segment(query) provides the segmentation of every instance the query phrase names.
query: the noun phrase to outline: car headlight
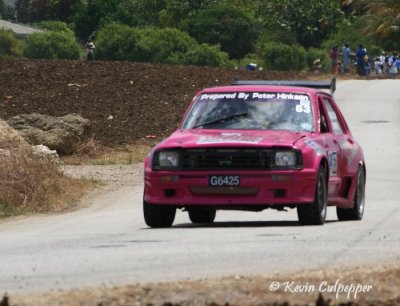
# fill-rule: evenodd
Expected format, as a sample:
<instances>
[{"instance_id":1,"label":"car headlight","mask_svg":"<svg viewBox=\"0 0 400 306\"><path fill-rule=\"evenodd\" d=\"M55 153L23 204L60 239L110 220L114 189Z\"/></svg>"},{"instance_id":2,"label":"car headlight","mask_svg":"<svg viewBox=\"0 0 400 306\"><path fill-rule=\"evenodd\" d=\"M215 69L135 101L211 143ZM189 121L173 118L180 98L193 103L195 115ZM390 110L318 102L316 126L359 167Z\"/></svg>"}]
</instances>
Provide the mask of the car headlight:
<instances>
[{"instance_id":1,"label":"car headlight","mask_svg":"<svg viewBox=\"0 0 400 306\"><path fill-rule=\"evenodd\" d=\"M276 152L275 153L275 166L280 167L293 167L298 165L298 161L297 154L295 151L278 151Z\"/></svg>"},{"instance_id":2,"label":"car headlight","mask_svg":"<svg viewBox=\"0 0 400 306\"><path fill-rule=\"evenodd\" d=\"M173 168L177 168L179 165L179 152L177 151L170 150L166 150L164 151L160 151L156 153L154 157L153 164L154 168L158 169L162 169L164 168L168 169Z\"/></svg>"}]
</instances>

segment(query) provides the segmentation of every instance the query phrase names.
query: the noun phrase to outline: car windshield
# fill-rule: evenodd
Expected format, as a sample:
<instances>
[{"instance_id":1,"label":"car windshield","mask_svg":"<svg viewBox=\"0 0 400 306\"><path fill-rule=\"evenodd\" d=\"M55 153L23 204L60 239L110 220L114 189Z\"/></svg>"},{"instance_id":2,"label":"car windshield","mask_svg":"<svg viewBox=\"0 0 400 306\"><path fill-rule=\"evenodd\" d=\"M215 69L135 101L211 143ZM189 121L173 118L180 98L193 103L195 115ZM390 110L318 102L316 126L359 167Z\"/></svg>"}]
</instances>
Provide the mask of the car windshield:
<instances>
[{"instance_id":1,"label":"car windshield","mask_svg":"<svg viewBox=\"0 0 400 306\"><path fill-rule=\"evenodd\" d=\"M204 93L197 97L182 126L185 129L228 129L271 130L286 130L314 132L314 123L310 97L305 94L298 94L279 92L228 92L226 93Z\"/></svg>"}]
</instances>

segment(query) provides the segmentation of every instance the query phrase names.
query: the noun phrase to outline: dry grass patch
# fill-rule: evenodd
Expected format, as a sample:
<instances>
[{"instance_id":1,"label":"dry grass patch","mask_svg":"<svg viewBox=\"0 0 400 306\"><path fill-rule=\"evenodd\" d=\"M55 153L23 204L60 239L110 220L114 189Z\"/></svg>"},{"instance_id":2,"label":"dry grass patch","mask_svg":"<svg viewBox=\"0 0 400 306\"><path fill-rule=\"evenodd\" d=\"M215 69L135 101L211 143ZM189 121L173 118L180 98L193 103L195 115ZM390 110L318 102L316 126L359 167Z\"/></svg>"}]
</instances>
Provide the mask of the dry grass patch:
<instances>
[{"instance_id":1,"label":"dry grass patch","mask_svg":"<svg viewBox=\"0 0 400 306\"><path fill-rule=\"evenodd\" d=\"M60 164L52 157L39 155L29 148L20 148L9 151L3 151L0 157L0 217L25 214L53 212L61 211L69 207L79 199L90 187L94 185L91 181L79 179L75 179L64 175L60 168Z\"/></svg>"},{"instance_id":2,"label":"dry grass patch","mask_svg":"<svg viewBox=\"0 0 400 306\"><path fill-rule=\"evenodd\" d=\"M45 306L56 305L93 306L97 305L110 306L134 305L141 306L164 306L168 305L179 306L274 306L307 305L332 306L383 306L400 305L400 298L398 289L400 285L400 268L398 264L388 265L389 266L361 267L345 267L306 271L289 275L261 276L236 276L207 280L167 282L128 285L111 288L86 288L32 295L20 296L11 296L11 305L28 306L38 305ZM357 285L370 286L370 291L348 294L333 287L337 283L345 285ZM292 292L284 287L287 282L306 288L315 287L313 291L303 289L298 292ZM274 282L279 282L280 288L275 291L270 288ZM329 284L332 292L326 292ZM318 290L322 283L322 290Z\"/></svg>"},{"instance_id":3,"label":"dry grass patch","mask_svg":"<svg viewBox=\"0 0 400 306\"><path fill-rule=\"evenodd\" d=\"M105 147L96 143L93 139L88 142L82 144L74 155L63 157L63 163L71 165L85 164L98 165L128 165L138 163L142 163L149 152L150 152L153 145L152 143L140 143L127 145L116 147Z\"/></svg>"}]
</instances>

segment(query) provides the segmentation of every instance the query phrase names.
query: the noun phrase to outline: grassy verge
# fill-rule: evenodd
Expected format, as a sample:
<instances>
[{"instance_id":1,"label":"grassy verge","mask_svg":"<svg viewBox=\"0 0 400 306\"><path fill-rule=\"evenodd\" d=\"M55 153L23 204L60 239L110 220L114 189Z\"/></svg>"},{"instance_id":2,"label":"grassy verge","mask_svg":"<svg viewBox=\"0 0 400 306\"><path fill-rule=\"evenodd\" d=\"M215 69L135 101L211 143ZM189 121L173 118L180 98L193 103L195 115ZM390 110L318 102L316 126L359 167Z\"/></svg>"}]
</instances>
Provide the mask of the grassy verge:
<instances>
[{"instance_id":1,"label":"grassy verge","mask_svg":"<svg viewBox=\"0 0 400 306\"><path fill-rule=\"evenodd\" d=\"M74 203L90 188L95 185L93 181L71 178L63 174L58 163L53 157L38 155L29 148L20 148L0 155L0 217L62 211L68 208Z\"/></svg>"},{"instance_id":2,"label":"grassy verge","mask_svg":"<svg viewBox=\"0 0 400 306\"><path fill-rule=\"evenodd\" d=\"M398 289L400 285L400 268L398 264L386 265L388 266L360 267L346 267L306 271L288 275L277 274L268 276L235 276L223 278L187 281L135 284L110 288L86 288L24 296L10 296L11 305L27 306L40 305L44 306L57 305L73 305L77 306L92 305L114 306L121 305L140 305L203 306L221 306L226 305L235 306L288 306L292 305L345 306L368 306L375 305L379 306L400 305L400 297Z\"/></svg>"},{"instance_id":3,"label":"grassy verge","mask_svg":"<svg viewBox=\"0 0 400 306\"><path fill-rule=\"evenodd\" d=\"M80 147L76 154L63 157L63 163L71 165L85 164L96 165L118 165L116 164L128 165L138 163L142 163L144 159L151 150L153 143L140 143L127 145L116 147L107 147L97 144L93 141L89 141Z\"/></svg>"}]
</instances>

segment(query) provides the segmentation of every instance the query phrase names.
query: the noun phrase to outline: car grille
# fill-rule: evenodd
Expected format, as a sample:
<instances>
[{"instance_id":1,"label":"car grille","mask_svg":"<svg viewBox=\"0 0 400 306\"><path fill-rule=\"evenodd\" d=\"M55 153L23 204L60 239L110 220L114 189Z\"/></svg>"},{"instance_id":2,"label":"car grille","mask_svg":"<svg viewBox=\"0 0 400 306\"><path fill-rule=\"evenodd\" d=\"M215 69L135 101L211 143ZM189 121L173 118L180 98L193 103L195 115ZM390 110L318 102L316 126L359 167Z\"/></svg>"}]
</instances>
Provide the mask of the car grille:
<instances>
[{"instance_id":1,"label":"car grille","mask_svg":"<svg viewBox=\"0 0 400 306\"><path fill-rule=\"evenodd\" d=\"M273 150L252 148L206 148L204 149L186 149L181 152L182 164L181 163L182 170L213 170L217 169L228 170L261 170L270 169L272 166L272 162Z\"/></svg>"}]
</instances>

